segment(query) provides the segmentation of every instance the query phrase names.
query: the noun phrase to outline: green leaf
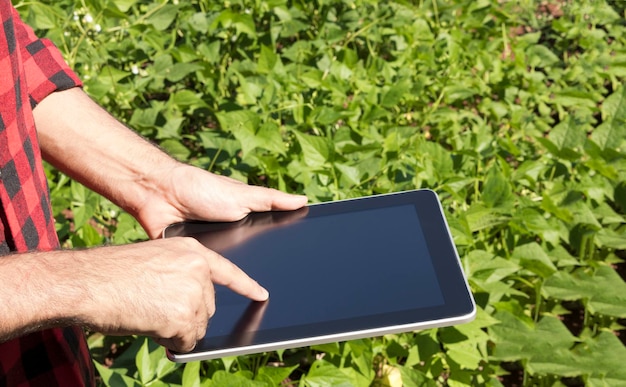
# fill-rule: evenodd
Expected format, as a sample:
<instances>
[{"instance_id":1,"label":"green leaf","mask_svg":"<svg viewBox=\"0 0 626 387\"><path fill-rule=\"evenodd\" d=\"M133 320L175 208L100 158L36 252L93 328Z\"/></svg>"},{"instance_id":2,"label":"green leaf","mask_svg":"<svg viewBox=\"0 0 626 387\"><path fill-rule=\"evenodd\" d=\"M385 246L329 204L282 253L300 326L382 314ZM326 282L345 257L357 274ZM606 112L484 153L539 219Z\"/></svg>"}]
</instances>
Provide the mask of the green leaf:
<instances>
[{"instance_id":1,"label":"green leaf","mask_svg":"<svg viewBox=\"0 0 626 387\"><path fill-rule=\"evenodd\" d=\"M244 157L248 156L253 150L257 148L280 154L285 154L285 145L279 128L274 122L268 122L260 126L260 120L258 115L251 111L247 110L238 110L229 112L221 112L217 114L218 121L224 130L231 132L240 143Z\"/></svg>"},{"instance_id":2,"label":"green leaf","mask_svg":"<svg viewBox=\"0 0 626 387\"><path fill-rule=\"evenodd\" d=\"M54 16L57 14L56 10L52 7L44 3L40 2L36 2L29 7L30 13L29 17L27 19L29 25L34 28L39 29L48 29L56 27L57 23Z\"/></svg>"},{"instance_id":3,"label":"green leaf","mask_svg":"<svg viewBox=\"0 0 626 387\"><path fill-rule=\"evenodd\" d=\"M226 28L232 27L236 28L237 34L246 34L252 37L256 36L256 30L254 21L251 15L238 13L228 9L221 12L219 16L214 20L212 24L212 28L216 28L218 24Z\"/></svg>"},{"instance_id":4,"label":"green leaf","mask_svg":"<svg viewBox=\"0 0 626 387\"><path fill-rule=\"evenodd\" d=\"M81 238L82 242L84 243L84 247L88 247L101 245L104 241L103 237L94 227L89 224L85 224L76 232Z\"/></svg>"},{"instance_id":5,"label":"green leaf","mask_svg":"<svg viewBox=\"0 0 626 387\"><path fill-rule=\"evenodd\" d=\"M486 251L477 249L470 252L465 259L467 265L465 270L467 275L473 280L489 283L490 282L500 282L508 276L519 271L520 267L515 262L508 260Z\"/></svg>"},{"instance_id":6,"label":"green leaf","mask_svg":"<svg viewBox=\"0 0 626 387\"><path fill-rule=\"evenodd\" d=\"M302 149L303 158L306 164L315 168L320 168L330 161L331 149L332 149L326 138L315 136L294 131L294 133Z\"/></svg>"},{"instance_id":7,"label":"green leaf","mask_svg":"<svg viewBox=\"0 0 626 387\"><path fill-rule=\"evenodd\" d=\"M341 173L341 178L345 181L345 185L354 186L359 184L361 179L360 180L361 173L357 167L345 165L345 164L336 163L335 166Z\"/></svg>"},{"instance_id":8,"label":"green leaf","mask_svg":"<svg viewBox=\"0 0 626 387\"><path fill-rule=\"evenodd\" d=\"M307 386L314 387L334 386L339 387L349 387L353 386L352 378L340 369L329 363L322 360L318 360L313 363L308 374L303 378Z\"/></svg>"},{"instance_id":9,"label":"green leaf","mask_svg":"<svg viewBox=\"0 0 626 387\"><path fill-rule=\"evenodd\" d=\"M609 229L603 228L596 233L596 240L601 247L606 247L618 250L626 250L626 236L622 233L618 233L614 231Z\"/></svg>"},{"instance_id":10,"label":"green leaf","mask_svg":"<svg viewBox=\"0 0 626 387\"><path fill-rule=\"evenodd\" d=\"M420 371L413 368L398 366L401 374L402 386L407 387L433 387L438 386L436 382Z\"/></svg>"},{"instance_id":11,"label":"green leaf","mask_svg":"<svg viewBox=\"0 0 626 387\"><path fill-rule=\"evenodd\" d=\"M182 366L180 363L173 362L168 359L164 347L158 346L156 350L151 353L153 365L156 363L156 380L162 380Z\"/></svg>"},{"instance_id":12,"label":"green leaf","mask_svg":"<svg viewBox=\"0 0 626 387\"><path fill-rule=\"evenodd\" d=\"M279 60L278 56L269 46L262 45L257 65L257 69L259 73L268 74L273 70L276 64Z\"/></svg>"},{"instance_id":13,"label":"green leaf","mask_svg":"<svg viewBox=\"0 0 626 387\"><path fill-rule=\"evenodd\" d=\"M111 0L118 10L125 13L138 1L136 0Z\"/></svg>"},{"instance_id":14,"label":"green leaf","mask_svg":"<svg viewBox=\"0 0 626 387\"><path fill-rule=\"evenodd\" d=\"M112 369L101 364L97 362L94 362L98 374L102 379L107 386L119 386L136 387L140 387L145 385L139 381L132 378L124 374L124 370L120 369Z\"/></svg>"},{"instance_id":15,"label":"green leaf","mask_svg":"<svg viewBox=\"0 0 626 387\"><path fill-rule=\"evenodd\" d=\"M273 122L268 122L260 127L259 130L254 137L256 141L254 145L258 148L266 150L275 155L277 154L286 155L286 147L279 127Z\"/></svg>"},{"instance_id":16,"label":"green leaf","mask_svg":"<svg viewBox=\"0 0 626 387\"><path fill-rule=\"evenodd\" d=\"M252 150L255 146L254 136L260 124L259 116L253 112L248 110L234 110L236 111L224 112L220 112L216 114L218 120L223 130L232 133L237 139L241 143L244 154L246 154Z\"/></svg>"},{"instance_id":17,"label":"green leaf","mask_svg":"<svg viewBox=\"0 0 626 387\"><path fill-rule=\"evenodd\" d=\"M201 95L190 90L181 90L172 94L170 101L174 104L180 108L193 107L193 108L206 107L207 105L203 100Z\"/></svg>"},{"instance_id":18,"label":"green leaf","mask_svg":"<svg viewBox=\"0 0 626 387\"><path fill-rule=\"evenodd\" d=\"M477 369L482 361L486 360L481 353L476 344L469 341L460 341L460 342L447 345L447 355L454 361L462 367L469 369Z\"/></svg>"},{"instance_id":19,"label":"green leaf","mask_svg":"<svg viewBox=\"0 0 626 387\"><path fill-rule=\"evenodd\" d=\"M182 378L182 387L200 387L201 385L200 376L201 362L194 362L185 363Z\"/></svg>"},{"instance_id":20,"label":"green leaf","mask_svg":"<svg viewBox=\"0 0 626 387\"><path fill-rule=\"evenodd\" d=\"M582 374L589 376L589 382L593 385L616 386L626 386L626 368L623 364L623 359L626 358L626 348L612 332L602 331L595 337L586 339L573 350L575 357L576 364ZM552 372L548 368L545 372Z\"/></svg>"},{"instance_id":21,"label":"green leaf","mask_svg":"<svg viewBox=\"0 0 626 387\"><path fill-rule=\"evenodd\" d=\"M202 55L202 59L210 63L217 63L220 57L220 53L221 45L219 41L215 41L208 44L206 42L202 42L197 48L198 52Z\"/></svg>"},{"instance_id":22,"label":"green leaf","mask_svg":"<svg viewBox=\"0 0 626 387\"><path fill-rule=\"evenodd\" d=\"M143 343L136 356L136 365L140 380L143 385L145 385L154 379L156 375L156 370L152 363L152 359L150 355L150 351L147 338L143 338Z\"/></svg>"},{"instance_id":23,"label":"green leaf","mask_svg":"<svg viewBox=\"0 0 626 387\"><path fill-rule=\"evenodd\" d=\"M110 66L104 66L100 71L97 78L98 82L111 88L116 87L119 82L125 78L130 76L131 74L130 72L121 70Z\"/></svg>"},{"instance_id":24,"label":"green leaf","mask_svg":"<svg viewBox=\"0 0 626 387\"><path fill-rule=\"evenodd\" d=\"M277 386L282 384L291 374L294 371L299 367L297 365L290 367L274 367L266 366L259 369L255 380L260 381L266 382L269 386Z\"/></svg>"},{"instance_id":25,"label":"green leaf","mask_svg":"<svg viewBox=\"0 0 626 387\"><path fill-rule=\"evenodd\" d=\"M497 210L486 208L480 205L473 205L464 215L466 220L471 231L474 232L506 224L510 218Z\"/></svg>"},{"instance_id":26,"label":"green leaf","mask_svg":"<svg viewBox=\"0 0 626 387\"><path fill-rule=\"evenodd\" d=\"M604 101L601 108L602 116L604 122L595 129L591 134L591 139L602 149L617 149L623 144L626 137L626 87L622 86Z\"/></svg>"},{"instance_id":27,"label":"green leaf","mask_svg":"<svg viewBox=\"0 0 626 387\"><path fill-rule=\"evenodd\" d=\"M147 239L147 235L145 231L134 218L127 213L122 212L117 219L118 221L115 232L113 238L116 244L122 244L136 241L145 240Z\"/></svg>"},{"instance_id":28,"label":"green leaf","mask_svg":"<svg viewBox=\"0 0 626 387\"><path fill-rule=\"evenodd\" d=\"M335 109L327 106L322 106L317 108L313 111L311 115L313 120L316 124L323 125L331 125L336 123L343 115Z\"/></svg>"},{"instance_id":29,"label":"green leaf","mask_svg":"<svg viewBox=\"0 0 626 387\"><path fill-rule=\"evenodd\" d=\"M552 102L565 107L586 107L592 109L596 108L597 103L590 92L585 91L578 89L572 88L561 90L555 92L552 96Z\"/></svg>"},{"instance_id":30,"label":"green leaf","mask_svg":"<svg viewBox=\"0 0 626 387\"><path fill-rule=\"evenodd\" d=\"M166 79L172 82L179 82L188 75L196 71L204 69L204 66L198 63L176 63L169 69L166 75Z\"/></svg>"},{"instance_id":31,"label":"green leaf","mask_svg":"<svg viewBox=\"0 0 626 387\"><path fill-rule=\"evenodd\" d=\"M178 9L178 6L170 4L165 4L149 16L146 20L147 23L152 25L158 31L163 31L169 27L176 18Z\"/></svg>"},{"instance_id":32,"label":"green leaf","mask_svg":"<svg viewBox=\"0 0 626 387\"><path fill-rule=\"evenodd\" d=\"M514 197L510 180L505 177L501 170L497 166L489 169L482 191L481 198L484 204L490 208L501 207L506 208L513 204Z\"/></svg>"},{"instance_id":33,"label":"green leaf","mask_svg":"<svg viewBox=\"0 0 626 387\"><path fill-rule=\"evenodd\" d=\"M405 79L387 88L382 95L380 105L387 108L391 108L399 104L406 93L410 90L411 86L410 81Z\"/></svg>"},{"instance_id":34,"label":"green leaf","mask_svg":"<svg viewBox=\"0 0 626 387\"><path fill-rule=\"evenodd\" d=\"M547 47L543 45L537 44L529 47L526 52L527 56L527 60L530 66L534 67L538 67L545 68L549 67L560 61L558 57Z\"/></svg>"},{"instance_id":35,"label":"green leaf","mask_svg":"<svg viewBox=\"0 0 626 387\"><path fill-rule=\"evenodd\" d=\"M459 101L466 100L471 98L475 95L479 93L479 91L473 87L469 87L462 85L453 85L444 87L444 91L446 98L447 103L453 103Z\"/></svg>"},{"instance_id":36,"label":"green leaf","mask_svg":"<svg viewBox=\"0 0 626 387\"><path fill-rule=\"evenodd\" d=\"M196 30L203 33L207 33L209 28L208 20L207 17L206 13L202 12L196 12L189 20L190 25Z\"/></svg>"},{"instance_id":37,"label":"green leaf","mask_svg":"<svg viewBox=\"0 0 626 387\"><path fill-rule=\"evenodd\" d=\"M174 139L166 139L160 143L160 146L170 155L176 159L180 161L185 161L189 160L191 152L188 148L184 146L181 142Z\"/></svg>"},{"instance_id":38,"label":"green leaf","mask_svg":"<svg viewBox=\"0 0 626 387\"><path fill-rule=\"evenodd\" d=\"M539 275L544 278L548 277L558 270L542 248L537 243L533 242L533 243L524 244L516 247L513 253L513 258L518 259L521 266Z\"/></svg>"},{"instance_id":39,"label":"green leaf","mask_svg":"<svg viewBox=\"0 0 626 387\"><path fill-rule=\"evenodd\" d=\"M572 274L560 271L545 280L543 287L543 291L546 296L562 300L583 300L591 313L595 313L622 318L626 318L626 284L616 272L610 266L602 265L596 269L582 268L575 270Z\"/></svg>"},{"instance_id":40,"label":"green leaf","mask_svg":"<svg viewBox=\"0 0 626 387\"><path fill-rule=\"evenodd\" d=\"M583 121L574 114L568 116L566 120L555 126L549 135L549 139L553 144L555 149L550 149L556 156L575 161L580 159L582 154L587 135L587 131ZM543 143L547 145L544 141Z\"/></svg>"},{"instance_id":41,"label":"green leaf","mask_svg":"<svg viewBox=\"0 0 626 387\"><path fill-rule=\"evenodd\" d=\"M532 371L536 365L543 367L550 367L554 370L558 370L560 374L563 372L575 374L576 370L573 355L568 349L577 341L559 319L549 316L545 316L537 323L530 326L520 320L510 312L499 312L494 316L502 323L494 325L489 328L492 337L495 343L492 359L496 360L511 361L524 360Z\"/></svg>"}]
</instances>

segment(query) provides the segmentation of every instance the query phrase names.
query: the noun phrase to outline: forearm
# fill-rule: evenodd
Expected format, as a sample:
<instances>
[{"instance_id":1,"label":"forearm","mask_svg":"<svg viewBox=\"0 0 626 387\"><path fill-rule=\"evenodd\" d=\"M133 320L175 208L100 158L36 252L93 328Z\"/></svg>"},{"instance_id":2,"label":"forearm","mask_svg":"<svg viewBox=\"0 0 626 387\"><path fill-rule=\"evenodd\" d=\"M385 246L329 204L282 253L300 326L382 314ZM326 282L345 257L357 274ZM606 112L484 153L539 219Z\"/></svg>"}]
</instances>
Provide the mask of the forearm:
<instances>
[{"instance_id":1,"label":"forearm","mask_svg":"<svg viewBox=\"0 0 626 387\"><path fill-rule=\"evenodd\" d=\"M0 319L0 342L40 329L56 326L64 326L73 324L80 320L77 305L85 305L87 296L86 289L80 285L81 281L76 281L76 269L73 264L72 251L59 251L51 253L32 253L11 255L0 258L0 302L3 307L3 315Z\"/></svg>"},{"instance_id":2,"label":"forearm","mask_svg":"<svg viewBox=\"0 0 626 387\"><path fill-rule=\"evenodd\" d=\"M153 177L157 175L167 176L168 172L179 164L163 152L127 128L90 99L80 88L53 93L46 98L33 110L43 157L53 165L76 180L107 197L134 215L152 191L160 190L156 185L160 180Z\"/></svg>"}]
</instances>

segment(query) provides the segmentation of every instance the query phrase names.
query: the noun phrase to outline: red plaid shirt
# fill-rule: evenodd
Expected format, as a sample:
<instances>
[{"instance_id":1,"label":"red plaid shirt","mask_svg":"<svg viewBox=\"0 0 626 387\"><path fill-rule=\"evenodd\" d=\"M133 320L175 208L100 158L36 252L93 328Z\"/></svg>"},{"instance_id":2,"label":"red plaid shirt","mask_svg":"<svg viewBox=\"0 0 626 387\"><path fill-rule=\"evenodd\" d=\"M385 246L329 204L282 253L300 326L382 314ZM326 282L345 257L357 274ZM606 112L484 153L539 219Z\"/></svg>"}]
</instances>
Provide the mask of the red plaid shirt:
<instances>
[{"instance_id":1,"label":"red plaid shirt","mask_svg":"<svg viewBox=\"0 0 626 387\"><path fill-rule=\"evenodd\" d=\"M61 55L50 41L36 38L32 30L22 22L9 0L0 0L0 216L0 257L11 252L25 252L31 250L52 250L59 247L50 205L48 189L42 163L32 111L38 102L54 91L79 86L80 82L64 62ZM93 370L84 334L78 326L40 331L0 344L0 386L78 386L94 384Z\"/></svg>"}]
</instances>

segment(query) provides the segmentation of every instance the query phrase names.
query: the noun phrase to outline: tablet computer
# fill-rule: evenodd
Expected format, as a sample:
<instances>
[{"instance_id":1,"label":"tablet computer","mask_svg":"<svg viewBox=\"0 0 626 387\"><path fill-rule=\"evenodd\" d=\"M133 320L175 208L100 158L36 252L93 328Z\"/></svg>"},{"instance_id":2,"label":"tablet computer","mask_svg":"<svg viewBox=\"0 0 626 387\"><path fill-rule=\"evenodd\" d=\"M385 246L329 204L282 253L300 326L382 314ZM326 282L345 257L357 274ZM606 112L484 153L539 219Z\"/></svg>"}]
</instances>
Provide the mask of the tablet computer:
<instances>
[{"instance_id":1,"label":"tablet computer","mask_svg":"<svg viewBox=\"0 0 626 387\"><path fill-rule=\"evenodd\" d=\"M311 205L295 211L252 213L240 221L223 223L189 222L168 226L163 237L190 236L234 262L270 292L269 301L255 302L216 284L216 312L208 323L207 334L190 353L168 352L168 357L175 362L183 362L254 353L445 326L471 321L475 315L475 305L437 195L431 190L415 190Z\"/></svg>"}]
</instances>

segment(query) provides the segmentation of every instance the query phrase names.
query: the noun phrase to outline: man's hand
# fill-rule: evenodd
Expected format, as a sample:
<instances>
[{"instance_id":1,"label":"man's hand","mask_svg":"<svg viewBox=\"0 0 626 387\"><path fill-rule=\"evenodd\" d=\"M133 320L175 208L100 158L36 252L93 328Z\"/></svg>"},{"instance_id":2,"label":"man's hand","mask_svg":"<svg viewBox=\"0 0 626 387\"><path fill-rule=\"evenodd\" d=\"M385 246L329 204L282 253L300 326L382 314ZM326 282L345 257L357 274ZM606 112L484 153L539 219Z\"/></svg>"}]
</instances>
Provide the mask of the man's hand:
<instances>
[{"instance_id":1,"label":"man's hand","mask_svg":"<svg viewBox=\"0 0 626 387\"><path fill-rule=\"evenodd\" d=\"M84 266L97 268L99 273L84 273L88 283L94 309L89 310L83 319L87 324L104 333L116 334L125 333L142 334L156 338L157 342L173 350L184 352L193 349L197 340L204 337L209 319L215 311L214 284L224 285L242 295L261 302L269 297L267 291L230 261L207 249L192 238L171 238L123 246L103 248L107 258L97 263L93 261L93 257L85 258Z\"/></svg>"},{"instance_id":2,"label":"man's hand","mask_svg":"<svg viewBox=\"0 0 626 387\"><path fill-rule=\"evenodd\" d=\"M213 174L194 167L182 164L178 164L173 168L167 171L156 170L150 173L156 177L152 180L160 183L157 187L147 192L137 212L133 214L146 230L151 239L159 237L166 226L170 224L186 220L235 221L245 217L248 213L253 212L276 210L294 210L306 205L307 197L287 194L277 190L263 187L247 185L230 178ZM161 176L160 180L155 176Z\"/></svg>"},{"instance_id":3,"label":"man's hand","mask_svg":"<svg viewBox=\"0 0 626 387\"><path fill-rule=\"evenodd\" d=\"M152 337L159 343L173 350L183 352L191 350L205 334L208 320L215 310L213 283L223 285L242 295L258 301L267 300L268 292L230 261L207 249L193 238L171 238L128 245L88 249L22 254L5 257L0 261L0 277L3 281L0 298L9 302L5 306L8 312L0 323L0 340L51 326L71 324L85 325L105 334L140 334Z\"/></svg>"}]
</instances>

